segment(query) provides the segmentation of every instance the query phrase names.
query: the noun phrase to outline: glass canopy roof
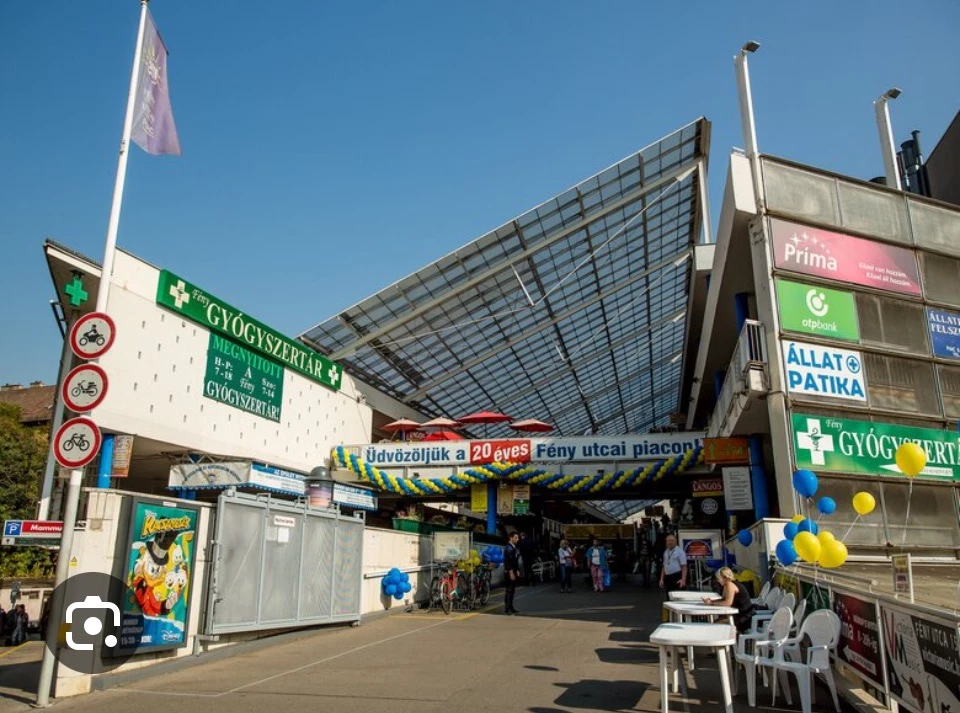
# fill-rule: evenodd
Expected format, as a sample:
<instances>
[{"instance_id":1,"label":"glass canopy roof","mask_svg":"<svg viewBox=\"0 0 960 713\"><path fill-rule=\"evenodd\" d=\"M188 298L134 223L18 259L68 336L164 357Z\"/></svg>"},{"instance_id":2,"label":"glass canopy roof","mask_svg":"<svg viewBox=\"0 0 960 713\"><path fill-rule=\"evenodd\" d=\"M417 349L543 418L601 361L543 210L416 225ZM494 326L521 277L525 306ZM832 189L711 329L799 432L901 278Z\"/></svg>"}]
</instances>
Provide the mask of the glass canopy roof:
<instances>
[{"instance_id":1,"label":"glass canopy roof","mask_svg":"<svg viewBox=\"0 0 960 713\"><path fill-rule=\"evenodd\" d=\"M554 424L557 435L612 434L647 431L666 423L678 404L693 249L704 221L701 187L709 146L710 123L700 118L470 243L306 331L300 339L340 363L346 371L427 415L456 417L481 410L495 410L517 418L536 418ZM503 425L489 427L490 438L514 434Z\"/></svg>"}]
</instances>

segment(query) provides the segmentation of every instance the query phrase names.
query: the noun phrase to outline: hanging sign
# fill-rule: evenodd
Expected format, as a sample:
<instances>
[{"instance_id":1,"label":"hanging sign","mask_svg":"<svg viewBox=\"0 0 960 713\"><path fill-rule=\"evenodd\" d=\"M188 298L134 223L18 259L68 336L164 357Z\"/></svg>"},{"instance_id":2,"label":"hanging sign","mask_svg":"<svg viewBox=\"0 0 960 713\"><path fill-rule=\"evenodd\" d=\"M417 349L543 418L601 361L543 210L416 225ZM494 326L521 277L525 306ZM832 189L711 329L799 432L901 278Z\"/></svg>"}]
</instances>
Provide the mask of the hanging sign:
<instances>
[{"instance_id":1,"label":"hanging sign","mask_svg":"<svg viewBox=\"0 0 960 713\"><path fill-rule=\"evenodd\" d=\"M960 359L960 313L939 309L927 308L927 319L934 356L952 359Z\"/></svg>"},{"instance_id":2,"label":"hanging sign","mask_svg":"<svg viewBox=\"0 0 960 713\"><path fill-rule=\"evenodd\" d=\"M792 223L772 218L771 223L776 268L782 269L887 291L919 296L921 292L916 254L911 250L874 241Z\"/></svg>"},{"instance_id":3,"label":"hanging sign","mask_svg":"<svg viewBox=\"0 0 960 713\"><path fill-rule=\"evenodd\" d=\"M501 483L497 490L498 495L497 504L499 515L514 515L514 494L513 485L509 483Z\"/></svg>"},{"instance_id":4,"label":"hanging sign","mask_svg":"<svg viewBox=\"0 0 960 713\"><path fill-rule=\"evenodd\" d=\"M101 432L94 422L87 418L79 417L64 422L54 436L54 453L57 461L66 468L75 469L83 467L94 459L99 451L102 440Z\"/></svg>"},{"instance_id":5,"label":"hanging sign","mask_svg":"<svg viewBox=\"0 0 960 713\"><path fill-rule=\"evenodd\" d=\"M788 389L791 393L820 397L838 398L862 402L866 402L866 391L861 353L848 350L785 340L782 344L787 375Z\"/></svg>"},{"instance_id":6,"label":"hanging sign","mask_svg":"<svg viewBox=\"0 0 960 713\"><path fill-rule=\"evenodd\" d=\"M111 477L123 478L128 477L135 439L133 435L116 435L114 439L113 458L111 470Z\"/></svg>"},{"instance_id":7,"label":"hanging sign","mask_svg":"<svg viewBox=\"0 0 960 713\"><path fill-rule=\"evenodd\" d=\"M378 500L374 491L370 489L351 486L340 483L333 483L332 497L333 501L339 504L354 508L372 511L378 510Z\"/></svg>"},{"instance_id":8,"label":"hanging sign","mask_svg":"<svg viewBox=\"0 0 960 713\"><path fill-rule=\"evenodd\" d=\"M196 286L165 270L160 270L156 302L161 305L213 331L236 340L260 354L278 362L335 391L341 387L342 368L326 357L300 343L288 338Z\"/></svg>"},{"instance_id":9,"label":"hanging sign","mask_svg":"<svg viewBox=\"0 0 960 713\"><path fill-rule=\"evenodd\" d=\"M906 441L918 443L927 454L927 465L918 476L960 481L960 432L943 430L794 413L792 417L793 442L797 468L872 476L881 475L901 475L895 456L897 448Z\"/></svg>"},{"instance_id":10,"label":"hanging sign","mask_svg":"<svg viewBox=\"0 0 960 713\"><path fill-rule=\"evenodd\" d=\"M94 409L102 402L107 393L108 381L105 371L96 364L82 364L69 372L61 387L61 395L63 402L68 409L77 413L84 413Z\"/></svg>"},{"instance_id":11,"label":"hanging sign","mask_svg":"<svg viewBox=\"0 0 960 713\"><path fill-rule=\"evenodd\" d=\"M106 313L94 312L81 317L74 323L69 335L69 343L74 354L81 359L89 360L98 358L106 353L113 345L116 335L115 323Z\"/></svg>"},{"instance_id":12,"label":"hanging sign","mask_svg":"<svg viewBox=\"0 0 960 713\"><path fill-rule=\"evenodd\" d=\"M471 487L471 505L470 510L476 513L482 514L487 512L487 485L484 483L474 484Z\"/></svg>"},{"instance_id":13,"label":"hanging sign","mask_svg":"<svg viewBox=\"0 0 960 713\"><path fill-rule=\"evenodd\" d=\"M283 397L284 369L280 364L265 358L234 341L210 332L203 392L205 397L275 422L280 422Z\"/></svg>"},{"instance_id":14,"label":"hanging sign","mask_svg":"<svg viewBox=\"0 0 960 713\"><path fill-rule=\"evenodd\" d=\"M864 600L854 596L834 591L833 600L833 610L839 618L841 623L840 637L836 651L838 658L879 689L883 689L883 674L881 659L877 602Z\"/></svg>"},{"instance_id":15,"label":"hanging sign","mask_svg":"<svg viewBox=\"0 0 960 713\"><path fill-rule=\"evenodd\" d=\"M860 337L855 301L853 293L776 279L777 299L782 330L800 332L838 340L858 341Z\"/></svg>"},{"instance_id":16,"label":"hanging sign","mask_svg":"<svg viewBox=\"0 0 960 713\"><path fill-rule=\"evenodd\" d=\"M525 515L530 513L530 485L517 485L514 485L514 513L517 515Z\"/></svg>"},{"instance_id":17,"label":"hanging sign","mask_svg":"<svg viewBox=\"0 0 960 713\"><path fill-rule=\"evenodd\" d=\"M746 464L750 463L749 444L748 438L704 438L703 443L704 462L708 464Z\"/></svg>"}]
</instances>

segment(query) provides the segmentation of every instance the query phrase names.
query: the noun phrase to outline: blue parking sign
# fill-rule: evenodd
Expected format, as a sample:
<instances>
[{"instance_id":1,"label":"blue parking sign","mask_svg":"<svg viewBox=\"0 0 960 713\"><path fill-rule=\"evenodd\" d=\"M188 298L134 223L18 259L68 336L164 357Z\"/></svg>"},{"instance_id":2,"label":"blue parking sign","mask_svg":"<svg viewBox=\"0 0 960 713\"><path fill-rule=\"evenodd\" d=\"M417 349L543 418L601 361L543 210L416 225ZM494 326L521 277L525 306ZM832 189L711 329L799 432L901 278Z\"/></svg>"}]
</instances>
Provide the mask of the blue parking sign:
<instances>
[{"instance_id":1,"label":"blue parking sign","mask_svg":"<svg viewBox=\"0 0 960 713\"><path fill-rule=\"evenodd\" d=\"M4 532L3 530L4 537L15 537L20 536L22 530L23 520L6 520L4 526Z\"/></svg>"}]
</instances>

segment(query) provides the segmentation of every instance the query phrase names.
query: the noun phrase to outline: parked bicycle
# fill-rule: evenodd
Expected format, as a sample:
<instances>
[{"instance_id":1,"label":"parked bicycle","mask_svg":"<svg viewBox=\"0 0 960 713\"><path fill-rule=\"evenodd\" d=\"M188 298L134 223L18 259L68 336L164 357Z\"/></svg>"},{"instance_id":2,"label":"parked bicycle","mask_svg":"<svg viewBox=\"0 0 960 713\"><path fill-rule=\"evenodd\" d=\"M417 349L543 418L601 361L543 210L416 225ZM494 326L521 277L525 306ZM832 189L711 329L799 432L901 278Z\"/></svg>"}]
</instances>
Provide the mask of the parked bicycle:
<instances>
[{"instance_id":1,"label":"parked bicycle","mask_svg":"<svg viewBox=\"0 0 960 713\"><path fill-rule=\"evenodd\" d=\"M489 564L485 564L475 569L477 570L471 575L470 589L474 605L485 606L489 601L491 586L491 581L493 565Z\"/></svg>"},{"instance_id":2,"label":"parked bicycle","mask_svg":"<svg viewBox=\"0 0 960 713\"><path fill-rule=\"evenodd\" d=\"M462 601L467 590L466 579L464 575L458 571L454 563L450 562L437 562L441 574L433 578L430 589L430 608L440 607L445 614L449 614L453 606L454 601Z\"/></svg>"}]
</instances>

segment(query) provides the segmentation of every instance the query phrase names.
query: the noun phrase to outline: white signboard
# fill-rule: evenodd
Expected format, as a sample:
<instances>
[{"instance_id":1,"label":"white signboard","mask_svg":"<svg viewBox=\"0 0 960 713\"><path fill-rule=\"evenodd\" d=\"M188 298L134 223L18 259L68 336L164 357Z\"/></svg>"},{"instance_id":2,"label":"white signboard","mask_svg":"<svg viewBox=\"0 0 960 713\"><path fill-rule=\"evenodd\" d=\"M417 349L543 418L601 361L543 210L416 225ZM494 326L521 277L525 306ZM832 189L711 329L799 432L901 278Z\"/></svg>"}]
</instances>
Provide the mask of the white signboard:
<instances>
[{"instance_id":1,"label":"white signboard","mask_svg":"<svg viewBox=\"0 0 960 713\"><path fill-rule=\"evenodd\" d=\"M754 506L753 500L750 467L723 467L722 473L724 488L725 506L727 510L752 510Z\"/></svg>"},{"instance_id":2,"label":"white signboard","mask_svg":"<svg viewBox=\"0 0 960 713\"><path fill-rule=\"evenodd\" d=\"M589 437L513 439L498 441L465 441L373 444L356 446L362 459L368 463L382 468L416 466L470 465L490 462L494 460L514 462L553 463L585 462L598 463L648 462L681 455L691 449L702 445L705 432L632 435L617 438Z\"/></svg>"},{"instance_id":3,"label":"white signboard","mask_svg":"<svg viewBox=\"0 0 960 713\"><path fill-rule=\"evenodd\" d=\"M378 510L378 502L376 494L370 489L362 488L346 485L339 483L334 483L333 488L333 501L340 504L355 508L369 510Z\"/></svg>"},{"instance_id":4,"label":"white signboard","mask_svg":"<svg viewBox=\"0 0 960 713\"><path fill-rule=\"evenodd\" d=\"M231 461L226 462L177 464L171 467L168 486L173 489L211 489L248 486L294 495L305 495L305 476L285 470L247 461Z\"/></svg>"},{"instance_id":5,"label":"white signboard","mask_svg":"<svg viewBox=\"0 0 960 713\"><path fill-rule=\"evenodd\" d=\"M782 344L789 391L794 394L822 397L837 398L862 402L866 402L866 391L861 353L855 351L800 342L785 339Z\"/></svg>"}]
</instances>

